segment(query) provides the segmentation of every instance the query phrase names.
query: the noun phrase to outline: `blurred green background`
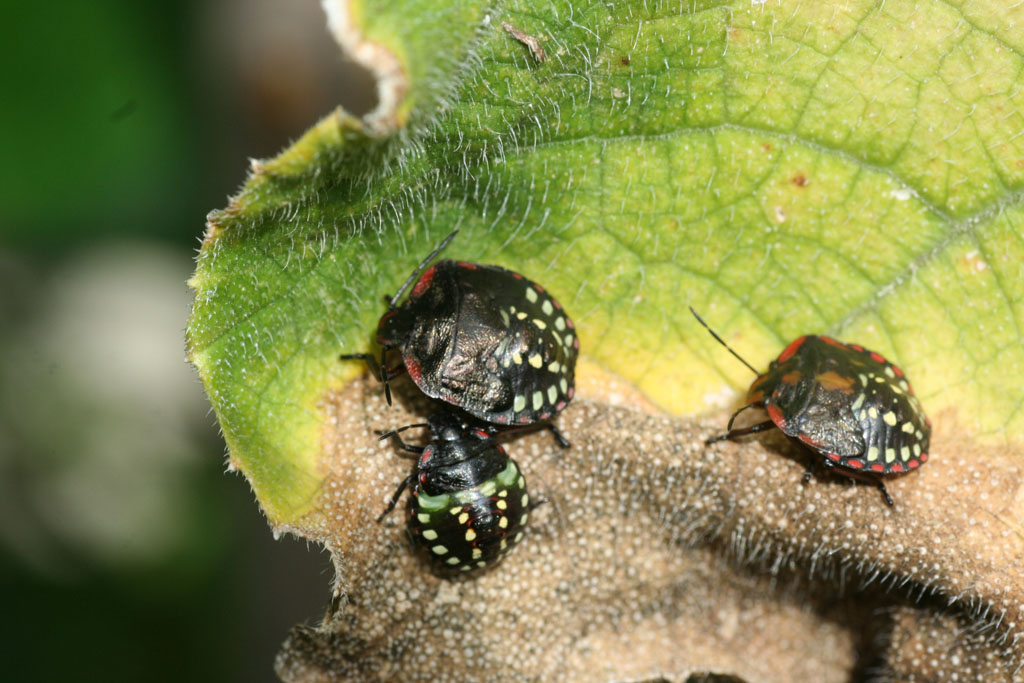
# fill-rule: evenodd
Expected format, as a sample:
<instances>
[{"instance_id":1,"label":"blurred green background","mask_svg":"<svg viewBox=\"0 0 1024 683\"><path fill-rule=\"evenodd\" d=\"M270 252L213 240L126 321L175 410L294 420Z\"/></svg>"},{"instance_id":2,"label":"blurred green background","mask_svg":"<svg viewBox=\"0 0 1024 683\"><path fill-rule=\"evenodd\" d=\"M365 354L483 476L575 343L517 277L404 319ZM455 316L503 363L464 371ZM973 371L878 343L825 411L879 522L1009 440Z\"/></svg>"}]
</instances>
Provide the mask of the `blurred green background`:
<instances>
[{"instance_id":1,"label":"blurred green background","mask_svg":"<svg viewBox=\"0 0 1024 683\"><path fill-rule=\"evenodd\" d=\"M359 114L366 110L369 82L343 63L315 0L210 0L206 2L99 0L91 2L5 3L0 13L3 22L0 199L0 581L4 604L0 626L5 680L274 681L271 662L292 624L319 620L329 600L332 573L327 553L291 538L274 540L243 478L225 472L224 446L195 373L184 361L183 334L191 300L186 286L208 210L222 207L243 181L248 157L271 157L338 103Z\"/></svg>"}]
</instances>

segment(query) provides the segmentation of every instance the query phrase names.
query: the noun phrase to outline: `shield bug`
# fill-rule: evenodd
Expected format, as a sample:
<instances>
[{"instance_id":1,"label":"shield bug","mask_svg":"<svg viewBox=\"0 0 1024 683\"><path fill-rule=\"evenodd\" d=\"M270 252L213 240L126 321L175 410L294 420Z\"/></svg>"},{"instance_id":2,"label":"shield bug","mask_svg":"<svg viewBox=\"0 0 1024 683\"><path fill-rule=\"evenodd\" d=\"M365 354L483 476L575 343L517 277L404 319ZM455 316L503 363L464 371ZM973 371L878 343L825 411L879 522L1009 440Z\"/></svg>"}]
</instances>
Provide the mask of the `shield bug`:
<instances>
[{"instance_id":1,"label":"shield bug","mask_svg":"<svg viewBox=\"0 0 1024 683\"><path fill-rule=\"evenodd\" d=\"M708 440L708 444L776 427L789 437L799 441L820 457L826 467L844 476L868 481L878 485L887 504L894 505L880 477L911 471L928 460L931 424L904 373L877 353L855 344L846 344L826 336L804 335L792 341L764 373L760 373L722 340L691 307L691 312L713 337L757 375L747 392L747 403L730 417L726 433ZM753 407L764 408L770 419L744 428L732 429L738 413ZM810 467L804 476L805 484L813 473Z\"/></svg>"},{"instance_id":2,"label":"shield bug","mask_svg":"<svg viewBox=\"0 0 1024 683\"><path fill-rule=\"evenodd\" d=\"M500 425L529 425L547 420L564 409L574 394L574 370L580 344L573 323L560 304L544 288L515 272L496 266L444 259L427 268L428 264L450 243L458 231L451 233L418 267L390 300L388 309L378 323L377 340L381 347L380 362L371 354L344 354L341 359L363 359L382 382L390 405L389 381L404 369L427 397L440 399L483 421ZM388 370L385 357L391 349L399 349L403 364ZM415 280L407 300L398 306L399 299Z\"/></svg>"},{"instance_id":3,"label":"shield bug","mask_svg":"<svg viewBox=\"0 0 1024 683\"><path fill-rule=\"evenodd\" d=\"M401 483L378 522L393 510L406 487L413 484L410 508L410 532L415 543L426 550L434 566L445 573L469 572L490 567L506 556L523 537L531 506L525 480L517 465L488 432L468 425L454 412L446 411L431 416L426 424L415 424L382 434L381 439L393 439L403 451L415 454L418 459L416 471ZM416 427L429 427L432 440L425 446L409 445L400 438L399 432Z\"/></svg>"}]
</instances>

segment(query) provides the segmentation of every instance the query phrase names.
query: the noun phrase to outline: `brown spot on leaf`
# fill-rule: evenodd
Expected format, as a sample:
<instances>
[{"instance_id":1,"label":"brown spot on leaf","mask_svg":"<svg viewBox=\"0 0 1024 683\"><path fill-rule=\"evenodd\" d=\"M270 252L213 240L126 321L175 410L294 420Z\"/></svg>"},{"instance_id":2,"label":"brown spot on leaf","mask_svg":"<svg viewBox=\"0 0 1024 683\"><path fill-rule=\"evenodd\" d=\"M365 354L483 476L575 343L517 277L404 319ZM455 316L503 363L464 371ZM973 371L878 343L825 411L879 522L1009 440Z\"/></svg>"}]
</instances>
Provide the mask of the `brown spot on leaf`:
<instances>
[{"instance_id":1,"label":"brown spot on leaf","mask_svg":"<svg viewBox=\"0 0 1024 683\"><path fill-rule=\"evenodd\" d=\"M629 56L622 56L620 59L620 63L624 66L628 66L632 63Z\"/></svg>"},{"instance_id":2,"label":"brown spot on leaf","mask_svg":"<svg viewBox=\"0 0 1024 683\"><path fill-rule=\"evenodd\" d=\"M801 174L796 174L790 181L791 183L799 187L805 187L809 182L805 175Z\"/></svg>"}]
</instances>

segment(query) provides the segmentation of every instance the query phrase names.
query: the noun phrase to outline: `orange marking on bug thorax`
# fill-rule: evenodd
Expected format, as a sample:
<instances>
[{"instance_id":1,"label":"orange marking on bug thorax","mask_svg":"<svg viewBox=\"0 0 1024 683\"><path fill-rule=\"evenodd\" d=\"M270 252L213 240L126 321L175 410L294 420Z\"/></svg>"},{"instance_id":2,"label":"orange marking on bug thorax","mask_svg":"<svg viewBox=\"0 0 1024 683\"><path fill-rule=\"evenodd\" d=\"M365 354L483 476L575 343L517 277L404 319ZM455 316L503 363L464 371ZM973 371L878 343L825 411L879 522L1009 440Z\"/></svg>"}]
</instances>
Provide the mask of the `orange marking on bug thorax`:
<instances>
[{"instance_id":1,"label":"orange marking on bug thorax","mask_svg":"<svg viewBox=\"0 0 1024 683\"><path fill-rule=\"evenodd\" d=\"M791 386L795 386L799 382L802 377L802 373L798 370L794 370L789 372L782 375L781 380L784 383Z\"/></svg>"},{"instance_id":2,"label":"orange marking on bug thorax","mask_svg":"<svg viewBox=\"0 0 1024 683\"><path fill-rule=\"evenodd\" d=\"M841 375L834 371L830 370L815 377L815 381L821 385L827 391L840 391L847 394L854 393L854 378Z\"/></svg>"}]
</instances>

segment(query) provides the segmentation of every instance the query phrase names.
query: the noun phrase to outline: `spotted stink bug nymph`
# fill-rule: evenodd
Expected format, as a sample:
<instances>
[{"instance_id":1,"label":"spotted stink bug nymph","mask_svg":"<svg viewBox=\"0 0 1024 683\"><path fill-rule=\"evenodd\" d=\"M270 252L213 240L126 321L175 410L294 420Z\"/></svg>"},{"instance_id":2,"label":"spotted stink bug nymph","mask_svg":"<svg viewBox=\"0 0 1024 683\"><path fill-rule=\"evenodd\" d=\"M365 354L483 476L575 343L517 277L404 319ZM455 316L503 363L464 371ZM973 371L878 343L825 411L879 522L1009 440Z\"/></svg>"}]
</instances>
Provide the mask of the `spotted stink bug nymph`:
<instances>
[{"instance_id":1,"label":"spotted stink bug nymph","mask_svg":"<svg viewBox=\"0 0 1024 683\"><path fill-rule=\"evenodd\" d=\"M468 573L492 566L506 556L522 538L532 507L524 478L517 465L487 431L473 428L454 412L448 411L431 416L427 424L411 425L382 434L381 439L392 439L403 451L415 454L418 459L417 470L401 483L378 522L393 510L406 487L413 484L410 512L410 532L415 543L425 549L434 566L443 573ZM429 427L433 438L425 447L406 444L398 433L412 427Z\"/></svg>"},{"instance_id":2,"label":"spotted stink bug nymph","mask_svg":"<svg viewBox=\"0 0 1024 683\"><path fill-rule=\"evenodd\" d=\"M723 341L691 307L691 312L713 337L757 375L747 393L746 404L731 416L725 434L708 440L708 444L776 427L789 437L802 443L814 453L825 466L838 474L876 484L888 505L894 505L881 477L912 471L928 460L931 424L904 373L877 353L855 344L847 344L825 336L804 335L791 342L763 374L759 372ZM770 419L748 427L733 429L733 423L739 413L752 407L763 408ZM805 483L811 478L812 471L810 467L804 476Z\"/></svg>"},{"instance_id":3,"label":"spotted stink bug nymph","mask_svg":"<svg viewBox=\"0 0 1024 683\"><path fill-rule=\"evenodd\" d=\"M500 425L528 425L548 420L564 409L574 394L574 371L580 343L573 322L559 303L544 288L515 272L496 266L444 259L426 268L458 233L453 231L417 268L390 301L388 310L380 319L376 338L381 348L380 362L370 354L345 354L341 359L363 359L384 385L390 403L389 381L404 369L427 397L438 398L484 421ZM394 348L402 354L402 366L388 370L385 355ZM401 295L412 285L408 300L398 306Z\"/></svg>"}]
</instances>

